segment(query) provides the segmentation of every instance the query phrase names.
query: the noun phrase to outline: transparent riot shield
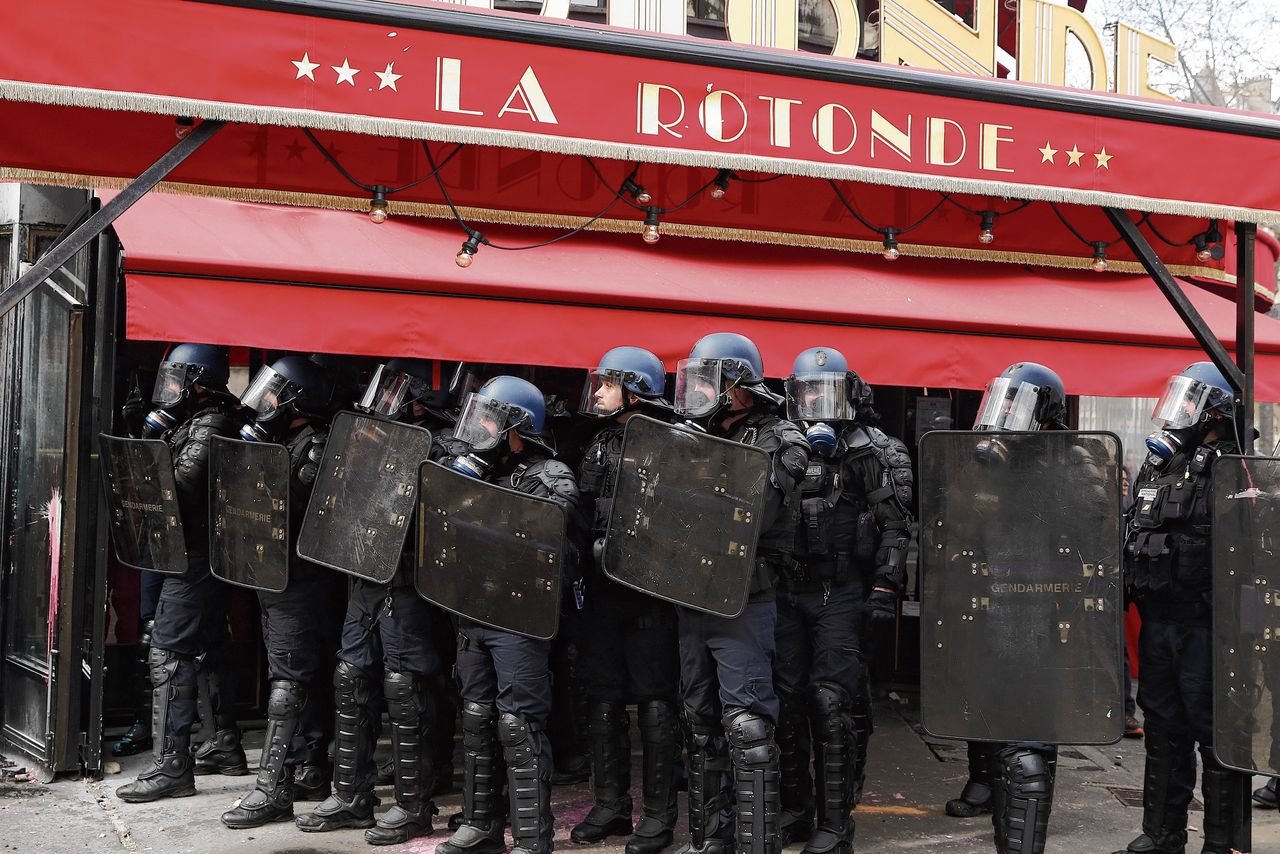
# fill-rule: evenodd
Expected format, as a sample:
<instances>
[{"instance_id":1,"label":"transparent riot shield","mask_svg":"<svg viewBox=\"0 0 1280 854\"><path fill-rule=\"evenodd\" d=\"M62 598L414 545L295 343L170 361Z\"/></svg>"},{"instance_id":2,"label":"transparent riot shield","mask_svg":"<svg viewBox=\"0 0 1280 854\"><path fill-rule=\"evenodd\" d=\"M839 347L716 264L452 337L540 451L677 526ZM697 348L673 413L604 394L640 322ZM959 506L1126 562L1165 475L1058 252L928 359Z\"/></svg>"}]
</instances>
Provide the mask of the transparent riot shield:
<instances>
[{"instance_id":1,"label":"transparent riot shield","mask_svg":"<svg viewBox=\"0 0 1280 854\"><path fill-rule=\"evenodd\" d=\"M432 434L422 428L351 412L341 412L333 419L324 457L299 533L297 552L303 558L376 583L388 583L396 572L416 505L418 466L428 458Z\"/></svg>"},{"instance_id":2,"label":"transparent riot shield","mask_svg":"<svg viewBox=\"0 0 1280 854\"><path fill-rule=\"evenodd\" d=\"M627 423L603 553L603 569L610 578L647 594L697 610L733 618L742 612L755 566L756 544L762 532L762 510L770 463L769 455L760 449L678 427L642 416L633 416Z\"/></svg>"},{"instance_id":3,"label":"transparent riot shield","mask_svg":"<svg viewBox=\"0 0 1280 854\"><path fill-rule=\"evenodd\" d=\"M560 589L567 547L566 511L560 504L466 476L435 462L425 462L420 468L416 588L424 598L454 613L484 625L538 639L551 639L557 633L561 599Z\"/></svg>"},{"instance_id":4,"label":"transparent riot shield","mask_svg":"<svg viewBox=\"0 0 1280 854\"><path fill-rule=\"evenodd\" d=\"M920 517L922 717L925 729L935 736L983 741L1099 744L1117 741L1123 732L1121 525L1120 520L1120 441L1113 434L1058 431L1011 433L941 431L925 434L920 445L919 480Z\"/></svg>"},{"instance_id":5,"label":"transparent riot shield","mask_svg":"<svg viewBox=\"0 0 1280 854\"><path fill-rule=\"evenodd\" d=\"M1214 750L1224 765L1247 772L1280 776L1280 723L1276 699L1280 694L1280 458L1222 456L1213 464L1212 475L1213 526L1212 535L1214 655Z\"/></svg>"},{"instance_id":6,"label":"transparent riot shield","mask_svg":"<svg viewBox=\"0 0 1280 854\"><path fill-rule=\"evenodd\" d=\"M230 583L258 590L281 592L287 587L289 575L289 489L290 467L288 452L283 445L244 441L215 436L211 450L210 479L210 564L213 575Z\"/></svg>"},{"instance_id":7,"label":"transparent riot shield","mask_svg":"<svg viewBox=\"0 0 1280 854\"><path fill-rule=\"evenodd\" d=\"M105 476L104 480L112 540L120 562L133 568L171 574L184 574L189 567L170 450L164 441L132 439L100 434L101 457Z\"/></svg>"}]
</instances>

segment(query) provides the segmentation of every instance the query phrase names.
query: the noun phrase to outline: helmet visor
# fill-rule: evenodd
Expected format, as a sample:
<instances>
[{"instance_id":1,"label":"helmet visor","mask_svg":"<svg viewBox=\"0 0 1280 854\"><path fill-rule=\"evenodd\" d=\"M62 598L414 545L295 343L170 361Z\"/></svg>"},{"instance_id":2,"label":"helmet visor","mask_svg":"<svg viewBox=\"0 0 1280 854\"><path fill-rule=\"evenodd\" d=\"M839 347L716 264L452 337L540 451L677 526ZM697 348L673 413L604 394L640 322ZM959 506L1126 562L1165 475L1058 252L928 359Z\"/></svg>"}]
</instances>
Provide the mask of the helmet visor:
<instances>
[{"instance_id":1,"label":"helmet visor","mask_svg":"<svg viewBox=\"0 0 1280 854\"><path fill-rule=\"evenodd\" d=\"M1189 427L1199 422L1204 412L1212 387L1202 381L1189 377L1179 375L1171 378L1165 391L1153 410L1152 419L1161 427L1175 429Z\"/></svg>"},{"instance_id":2,"label":"helmet visor","mask_svg":"<svg viewBox=\"0 0 1280 854\"><path fill-rule=\"evenodd\" d=\"M1036 419L1037 404L1043 389L1030 383L1017 381L1009 377L996 377L987 387L974 426L974 430L1005 431L1021 431L1040 429Z\"/></svg>"},{"instance_id":3,"label":"helmet visor","mask_svg":"<svg viewBox=\"0 0 1280 854\"><path fill-rule=\"evenodd\" d=\"M411 398L411 377L405 373L391 369L385 363L378 365L357 406L361 410L388 417L396 417Z\"/></svg>"},{"instance_id":4,"label":"helmet visor","mask_svg":"<svg viewBox=\"0 0 1280 854\"><path fill-rule=\"evenodd\" d=\"M684 359L677 364L674 408L678 414L693 418L703 417L712 414L718 408L722 391L722 364L720 360L695 359Z\"/></svg>"},{"instance_id":5,"label":"helmet visor","mask_svg":"<svg viewBox=\"0 0 1280 854\"><path fill-rule=\"evenodd\" d=\"M242 403L256 412L258 417L264 419L272 417L282 405L286 404L298 397L301 389L295 384L269 366L264 366L258 372L240 399Z\"/></svg>"},{"instance_id":6,"label":"helmet visor","mask_svg":"<svg viewBox=\"0 0 1280 854\"><path fill-rule=\"evenodd\" d=\"M454 431L454 437L476 450L485 450L497 446L502 437L511 429L518 427L523 420L523 411L493 398L470 392L465 402Z\"/></svg>"},{"instance_id":7,"label":"helmet visor","mask_svg":"<svg viewBox=\"0 0 1280 854\"><path fill-rule=\"evenodd\" d=\"M198 377L201 369L197 366L184 363L167 361L162 363L158 371L153 391L152 402L159 406L172 406L181 402L185 391Z\"/></svg>"},{"instance_id":8,"label":"helmet visor","mask_svg":"<svg viewBox=\"0 0 1280 854\"><path fill-rule=\"evenodd\" d=\"M845 375L827 372L794 375L786 379L787 414L789 419L808 421L849 420L853 418L853 409L848 396L848 383Z\"/></svg>"},{"instance_id":9,"label":"helmet visor","mask_svg":"<svg viewBox=\"0 0 1280 854\"><path fill-rule=\"evenodd\" d=\"M583 391L579 412L584 415L599 417L605 417L617 414L624 408L626 395L622 372L614 370L604 369L589 373Z\"/></svg>"}]
</instances>

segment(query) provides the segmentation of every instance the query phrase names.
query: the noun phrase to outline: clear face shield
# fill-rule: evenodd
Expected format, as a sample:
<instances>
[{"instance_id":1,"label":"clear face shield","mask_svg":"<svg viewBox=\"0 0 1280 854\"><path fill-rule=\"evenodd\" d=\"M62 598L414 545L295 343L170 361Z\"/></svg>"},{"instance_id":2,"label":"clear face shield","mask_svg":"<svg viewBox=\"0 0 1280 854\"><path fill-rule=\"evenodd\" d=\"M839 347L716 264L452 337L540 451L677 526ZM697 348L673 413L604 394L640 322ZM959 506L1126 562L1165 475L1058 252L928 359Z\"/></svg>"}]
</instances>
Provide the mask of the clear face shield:
<instances>
[{"instance_id":1,"label":"clear face shield","mask_svg":"<svg viewBox=\"0 0 1280 854\"><path fill-rule=\"evenodd\" d=\"M268 420L275 416L280 407L295 399L301 393L298 386L268 366L264 366L259 371L242 396L241 401L243 405L254 410L259 420Z\"/></svg>"},{"instance_id":2,"label":"clear face shield","mask_svg":"<svg viewBox=\"0 0 1280 854\"><path fill-rule=\"evenodd\" d=\"M162 407L171 407L181 402L186 390L196 379L201 369L197 366L176 362L162 362L158 371L152 397L153 404Z\"/></svg>"},{"instance_id":3,"label":"clear face shield","mask_svg":"<svg viewBox=\"0 0 1280 854\"><path fill-rule=\"evenodd\" d=\"M789 420L810 421L852 420L854 416L853 406L848 396L848 384L846 375L824 372L790 376L786 380L787 416Z\"/></svg>"},{"instance_id":4,"label":"clear face shield","mask_svg":"<svg viewBox=\"0 0 1280 854\"><path fill-rule=\"evenodd\" d=\"M579 409L580 414L598 417L608 417L616 414L624 409L627 392L623 385L623 373L615 370L598 370L589 373L584 389Z\"/></svg>"},{"instance_id":5,"label":"clear face shield","mask_svg":"<svg viewBox=\"0 0 1280 854\"><path fill-rule=\"evenodd\" d=\"M1041 425L1036 421L1035 414L1042 388L1026 382L1018 382L1008 377L997 377L987 386L973 430L1004 431L1022 431L1039 429Z\"/></svg>"},{"instance_id":6,"label":"clear face shield","mask_svg":"<svg viewBox=\"0 0 1280 854\"><path fill-rule=\"evenodd\" d=\"M677 364L674 403L674 409L680 415L694 419L711 415L720 407L723 390L722 363L718 360L694 359L684 359Z\"/></svg>"},{"instance_id":7,"label":"clear face shield","mask_svg":"<svg viewBox=\"0 0 1280 854\"><path fill-rule=\"evenodd\" d=\"M470 393L467 397L454 430L454 437L474 449L482 451L496 447L509 430L518 428L524 420L524 411L494 399Z\"/></svg>"},{"instance_id":8,"label":"clear face shield","mask_svg":"<svg viewBox=\"0 0 1280 854\"><path fill-rule=\"evenodd\" d=\"M375 414L393 418L397 416L412 398L411 388L413 378L403 372L392 370L385 364L379 364L360 401L356 404L358 409Z\"/></svg>"},{"instance_id":9,"label":"clear face shield","mask_svg":"<svg viewBox=\"0 0 1280 854\"><path fill-rule=\"evenodd\" d=\"M1193 426L1200 422L1212 388L1204 382L1188 377L1179 375L1171 378L1165 391L1153 410L1152 419L1162 429L1179 429Z\"/></svg>"}]
</instances>

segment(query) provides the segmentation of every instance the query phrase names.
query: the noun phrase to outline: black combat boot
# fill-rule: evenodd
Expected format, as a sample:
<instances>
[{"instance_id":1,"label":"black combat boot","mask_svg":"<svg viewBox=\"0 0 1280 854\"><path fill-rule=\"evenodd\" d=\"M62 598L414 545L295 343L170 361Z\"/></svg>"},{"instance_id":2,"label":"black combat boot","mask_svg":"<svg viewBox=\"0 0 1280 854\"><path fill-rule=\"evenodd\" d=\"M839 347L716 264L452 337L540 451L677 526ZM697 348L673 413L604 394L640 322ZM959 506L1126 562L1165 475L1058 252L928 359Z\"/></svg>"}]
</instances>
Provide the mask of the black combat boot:
<instances>
[{"instance_id":1,"label":"black combat boot","mask_svg":"<svg viewBox=\"0 0 1280 854\"><path fill-rule=\"evenodd\" d=\"M430 797L430 787L433 783L433 757L430 736L433 727L435 706L423 678L412 673L388 671L384 680L384 693L392 729L391 738L395 773L394 786L396 802L365 834L366 841L374 845L398 844L418 836L429 835L433 829L431 819L437 810Z\"/></svg>"},{"instance_id":2,"label":"black combat boot","mask_svg":"<svg viewBox=\"0 0 1280 854\"><path fill-rule=\"evenodd\" d=\"M213 719L214 733L195 750L194 774L201 775L247 776L250 772L245 754L241 744L241 735L235 715L231 689L231 681L222 664L201 668L206 671L208 690L208 706Z\"/></svg>"},{"instance_id":3,"label":"black combat boot","mask_svg":"<svg viewBox=\"0 0 1280 854\"><path fill-rule=\"evenodd\" d=\"M811 774L811 736L804 701L788 692L780 692L780 717L776 731L776 742L780 752L781 786L781 800L782 808L779 831L783 844L807 841L812 833L815 807L813 781Z\"/></svg>"},{"instance_id":4,"label":"black combat boot","mask_svg":"<svg viewBox=\"0 0 1280 854\"><path fill-rule=\"evenodd\" d=\"M736 837L738 854L778 854L781 850L778 834L778 822L780 811L780 778L778 749L774 740L774 723L766 717L744 709L731 709L724 715L724 729L729 741L736 803Z\"/></svg>"},{"instance_id":5,"label":"black combat boot","mask_svg":"<svg viewBox=\"0 0 1280 854\"><path fill-rule=\"evenodd\" d=\"M464 774L462 823L450 839L436 846L438 854L501 854L505 849L502 809L499 802L501 794L501 765L498 758L499 749L496 729L498 714L495 706L463 700L461 715L463 736Z\"/></svg>"},{"instance_id":6,"label":"black combat boot","mask_svg":"<svg viewBox=\"0 0 1280 854\"><path fill-rule=\"evenodd\" d=\"M294 802L310 801L321 802L331 794L330 782L332 777L332 770L326 756L326 752L323 744L315 744L309 749L301 765L297 767L294 783Z\"/></svg>"},{"instance_id":7,"label":"black combat boot","mask_svg":"<svg viewBox=\"0 0 1280 854\"><path fill-rule=\"evenodd\" d=\"M967 746L969 770L969 777L959 797L946 802L945 812L948 816L969 818L992 810L992 789L994 778L995 761L993 744L979 742L969 742Z\"/></svg>"},{"instance_id":8,"label":"black combat boot","mask_svg":"<svg viewBox=\"0 0 1280 854\"><path fill-rule=\"evenodd\" d=\"M682 718L685 734L688 781L688 817L690 841L678 854L732 854L734 845L733 828L720 826L723 775L730 768L722 729L718 722L702 718L686 706Z\"/></svg>"},{"instance_id":9,"label":"black combat boot","mask_svg":"<svg viewBox=\"0 0 1280 854\"><path fill-rule=\"evenodd\" d=\"M151 646L151 636L154 625L154 618L143 622L140 631L137 653L134 663L135 696L138 706L135 721L120 739L112 743L111 750L114 756L130 756L153 748L152 731L152 698L153 688L150 676L149 657Z\"/></svg>"},{"instance_id":10,"label":"black combat boot","mask_svg":"<svg viewBox=\"0 0 1280 854\"><path fill-rule=\"evenodd\" d=\"M1280 804L1280 795L1277 794L1277 783L1280 782L1280 778L1271 777L1265 785L1253 791L1252 800L1260 807L1271 809L1276 809Z\"/></svg>"},{"instance_id":11,"label":"black combat boot","mask_svg":"<svg viewBox=\"0 0 1280 854\"><path fill-rule=\"evenodd\" d=\"M286 764L291 743L298 730L307 698L306 688L302 684L287 680L272 680L268 704L268 718L255 788L235 807L221 816L222 824L233 829L255 828L273 822L293 820L294 814L293 772Z\"/></svg>"},{"instance_id":12,"label":"black combat boot","mask_svg":"<svg viewBox=\"0 0 1280 854\"><path fill-rule=\"evenodd\" d=\"M333 792L313 812L296 817L298 829L308 832L325 832L341 828L370 828L374 825L373 811L379 803L372 790L374 731L375 725L370 707L373 694L372 680L366 672L348 662L340 661L335 669L335 731Z\"/></svg>"},{"instance_id":13,"label":"black combat boot","mask_svg":"<svg viewBox=\"0 0 1280 854\"><path fill-rule=\"evenodd\" d=\"M115 794L124 801L136 803L153 801L168 797L184 797L196 794L189 732L172 732L171 713L173 705L195 706L195 663L189 659L181 658L173 652L152 647L149 656L149 667L152 684L152 732L165 735L153 739L153 767L142 773L133 783L118 787Z\"/></svg>"},{"instance_id":14,"label":"black combat boot","mask_svg":"<svg viewBox=\"0 0 1280 854\"><path fill-rule=\"evenodd\" d=\"M1203 824L1204 842L1201 854L1228 854L1240 847L1236 835L1246 820L1246 811L1250 809L1248 801L1249 778L1244 774L1228 769L1219 763L1211 748L1201 747L1203 770L1202 790L1204 797L1204 813Z\"/></svg>"},{"instance_id":15,"label":"black combat boot","mask_svg":"<svg viewBox=\"0 0 1280 854\"><path fill-rule=\"evenodd\" d=\"M995 782L993 821L998 852L1011 854L1044 854L1055 781L1057 747L1029 747L1009 746L999 749L998 756L1000 776Z\"/></svg>"},{"instance_id":16,"label":"black combat boot","mask_svg":"<svg viewBox=\"0 0 1280 854\"><path fill-rule=\"evenodd\" d=\"M550 802L551 780L550 743L544 731L535 723L519 715L501 713L498 722L498 733L507 767L512 835L515 844L510 854L550 854L553 848L554 825Z\"/></svg>"},{"instance_id":17,"label":"black combat boot","mask_svg":"<svg viewBox=\"0 0 1280 854\"><path fill-rule=\"evenodd\" d=\"M570 836L574 843L597 843L610 836L631 834L632 830L630 787L630 744L629 719L624 705L618 702L601 700L591 704L588 725L592 781L594 804L582 822L573 827Z\"/></svg>"},{"instance_id":18,"label":"black combat boot","mask_svg":"<svg viewBox=\"0 0 1280 854\"><path fill-rule=\"evenodd\" d=\"M1182 789L1184 784L1194 785L1194 756L1191 744L1180 738L1173 738L1158 728L1147 725L1145 739L1146 759L1144 773L1143 814L1143 833L1117 854L1184 854L1187 837L1187 805L1172 789Z\"/></svg>"},{"instance_id":19,"label":"black combat boot","mask_svg":"<svg viewBox=\"0 0 1280 854\"><path fill-rule=\"evenodd\" d=\"M843 687L832 683L820 682L813 686L810 708L813 737L817 791L817 825L804 848L805 854L852 854L855 826L852 817L856 745L856 733L851 712L851 700Z\"/></svg>"},{"instance_id":20,"label":"black combat boot","mask_svg":"<svg viewBox=\"0 0 1280 854\"><path fill-rule=\"evenodd\" d=\"M643 750L643 793L642 816L636 825L634 834L625 847L625 854L656 854L673 843L674 828L677 820L677 803L675 786L676 772L675 766L679 753L677 716L674 703L664 700L652 700L638 704L639 726Z\"/></svg>"}]
</instances>

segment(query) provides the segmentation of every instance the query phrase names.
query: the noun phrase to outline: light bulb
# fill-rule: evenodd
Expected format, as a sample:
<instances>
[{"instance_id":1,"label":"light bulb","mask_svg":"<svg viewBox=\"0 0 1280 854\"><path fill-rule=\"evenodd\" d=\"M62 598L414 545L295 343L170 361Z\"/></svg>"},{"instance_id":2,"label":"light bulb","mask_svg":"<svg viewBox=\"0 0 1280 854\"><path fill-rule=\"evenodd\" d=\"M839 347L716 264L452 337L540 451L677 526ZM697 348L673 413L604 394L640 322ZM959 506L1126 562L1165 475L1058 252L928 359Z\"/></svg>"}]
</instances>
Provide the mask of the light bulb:
<instances>
[{"instance_id":1,"label":"light bulb","mask_svg":"<svg viewBox=\"0 0 1280 854\"><path fill-rule=\"evenodd\" d=\"M177 139L181 140L190 135L195 125L195 120L189 117L179 117L175 119L175 135Z\"/></svg>"}]
</instances>

